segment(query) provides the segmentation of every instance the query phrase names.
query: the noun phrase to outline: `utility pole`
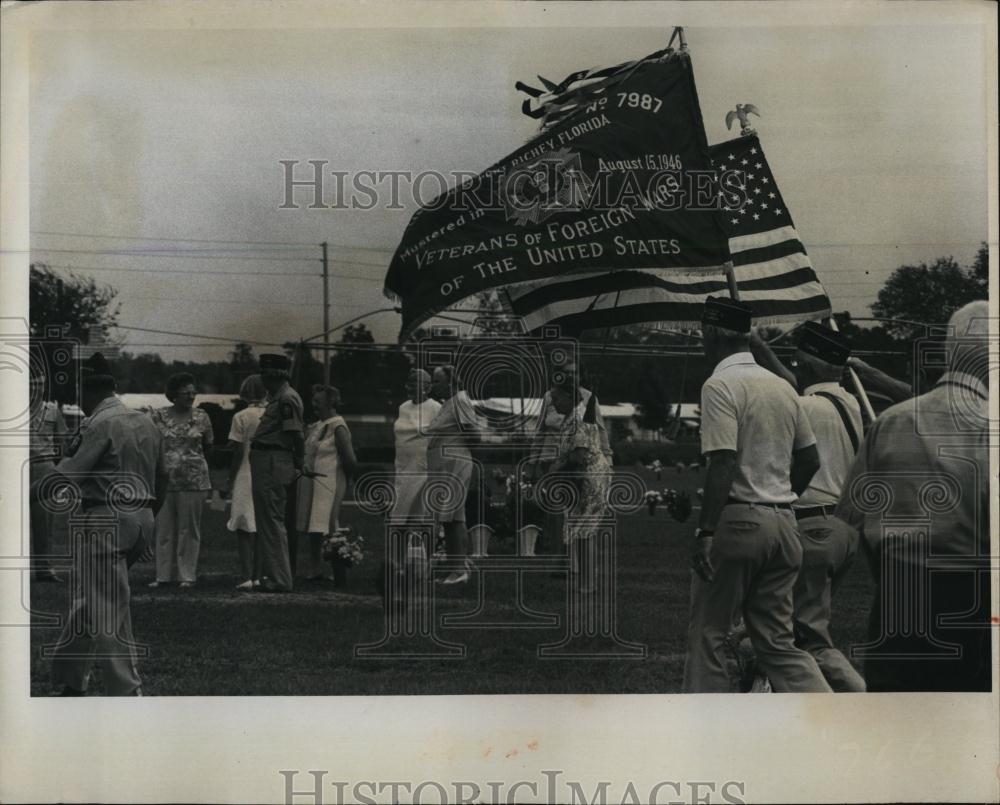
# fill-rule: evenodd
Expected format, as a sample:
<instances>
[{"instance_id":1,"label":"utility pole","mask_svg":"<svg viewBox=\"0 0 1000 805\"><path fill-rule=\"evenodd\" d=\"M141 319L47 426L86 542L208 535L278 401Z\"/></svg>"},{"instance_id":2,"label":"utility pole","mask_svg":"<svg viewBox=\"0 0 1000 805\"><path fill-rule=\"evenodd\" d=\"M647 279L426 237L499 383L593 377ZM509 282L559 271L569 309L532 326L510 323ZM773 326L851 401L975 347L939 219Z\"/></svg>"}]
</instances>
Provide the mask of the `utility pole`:
<instances>
[{"instance_id":1,"label":"utility pole","mask_svg":"<svg viewBox=\"0 0 1000 805\"><path fill-rule=\"evenodd\" d=\"M331 382L330 369L331 354L329 349L330 339L330 323L329 316L330 312L329 291L328 243L324 241L321 245L322 249L323 283L323 342L324 346L323 355L323 382L325 386L329 386Z\"/></svg>"}]
</instances>

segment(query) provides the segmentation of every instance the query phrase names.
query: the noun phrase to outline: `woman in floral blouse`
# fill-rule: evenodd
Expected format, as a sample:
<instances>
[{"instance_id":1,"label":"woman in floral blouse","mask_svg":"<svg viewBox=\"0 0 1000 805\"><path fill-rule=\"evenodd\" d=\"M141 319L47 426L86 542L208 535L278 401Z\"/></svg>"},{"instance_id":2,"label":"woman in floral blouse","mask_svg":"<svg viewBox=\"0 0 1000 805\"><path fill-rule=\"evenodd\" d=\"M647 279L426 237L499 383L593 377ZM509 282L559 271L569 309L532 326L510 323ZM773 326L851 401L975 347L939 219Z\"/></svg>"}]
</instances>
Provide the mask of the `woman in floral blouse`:
<instances>
[{"instance_id":1,"label":"woman in floral blouse","mask_svg":"<svg viewBox=\"0 0 1000 805\"><path fill-rule=\"evenodd\" d=\"M193 586L196 580L200 540L200 519L206 494L211 488L206 452L213 443L213 433L210 420L205 411L194 407L196 393L194 376L180 372L167 379L165 394L172 405L152 411L152 418L163 436L164 460L168 478L166 499L156 518L156 581L149 586L154 587L173 582L184 588Z\"/></svg>"}]
</instances>

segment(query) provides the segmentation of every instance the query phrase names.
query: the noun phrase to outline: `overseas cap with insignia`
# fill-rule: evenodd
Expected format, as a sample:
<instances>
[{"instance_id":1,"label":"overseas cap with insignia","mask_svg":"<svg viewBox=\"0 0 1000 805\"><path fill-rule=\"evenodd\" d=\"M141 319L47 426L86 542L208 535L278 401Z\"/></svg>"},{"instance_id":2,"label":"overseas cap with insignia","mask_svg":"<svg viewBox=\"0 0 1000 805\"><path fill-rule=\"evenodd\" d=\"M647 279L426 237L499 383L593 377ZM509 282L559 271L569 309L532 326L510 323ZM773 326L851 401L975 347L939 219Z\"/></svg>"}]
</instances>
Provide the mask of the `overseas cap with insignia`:
<instances>
[{"instance_id":1,"label":"overseas cap with insignia","mask_svg":"<svg viewBox=\"0 0 1000 805\"><path fill-rule=\"evenodd\" d=\"M81 370L80 374L84 383L93 382L105 382L109 380L113 381L114 377L111 367L102 353L96 352L81 363Z\"/></svg>"},{"instance_id":2,"label":"overseas cap with insignia","mask_svg":"<svg viewBox=\"0 0 1000 805\"><path fill-rule=\"evenodd\" d=\"M259 364L261 372L272 373L287 373L290 369L291 364L289 358L282 354L272 354L267 353L259 355Z\"/></svg>"},{"instance_id":3,"label":"overseas cap with insignia","mask_svg":"<svg viewBox=\"0 0 1000 805\"><path fill-rule=\"evenodd\" d=\"M748 305L729 298L708 296L705 302L702 317L702 323L711 325L740 333L750 333L752 318L752 310Z\"/></svg>"},{"instance_id":4,"label":"overseas cap with insignia","mask_svg":"<svg viewBox=\"0 0 1000 805\"><path fill-rule=\"evenodd\" d=\"M842 366L846 364L851 352L849 342L842 334L816 322L811 321L804 323L798 345L798 349L805 353L825 362L838 366Z\"/></svg>"}]
</instances>

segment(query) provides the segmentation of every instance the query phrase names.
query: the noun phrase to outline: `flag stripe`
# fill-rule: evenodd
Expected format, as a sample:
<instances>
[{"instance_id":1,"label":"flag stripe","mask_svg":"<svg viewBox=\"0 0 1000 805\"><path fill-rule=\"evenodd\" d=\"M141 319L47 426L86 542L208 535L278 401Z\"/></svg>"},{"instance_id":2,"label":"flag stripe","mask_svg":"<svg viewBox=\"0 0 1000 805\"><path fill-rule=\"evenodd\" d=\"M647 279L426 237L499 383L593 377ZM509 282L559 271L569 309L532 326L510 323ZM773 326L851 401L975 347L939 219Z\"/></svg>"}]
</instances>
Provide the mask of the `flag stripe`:
<instances>
[{"instance_id":1,"label":"flag stripe","mask_svg":"<svg viewBox=\"0 0 1000 805\"><path fill-rule=\"evenodd\" d=\"M703 302L693 303L651 302L571 313L556 319L539 320L536 324L526 320L528 331L535 331L544 324L558 324L565 333L576 333L584 330L628 325L638 322L647 322L662 328L699 329ZM830 315L829 300L820 288L820 293L800 300L771 300L765 305L755 306L754 321L759 325L824 318Z\"/></svg>"},{"instance_id":2,"label":"flag stripe","mask_svg":"<svg viewBox=\"0 0 1000 805\"><path fill-rule=\"evenodd\" d=\"M634 315L649 305L664 305L668 306L685 305L690 309L683 319L698 318L706 295L712 294L727 294L728 284L721 280L711 288L687 293L679 293L656 287L635 288L573 298L558 298L523 315L527 329L533 330L546 323L564 324L568 318L600 313L610 308L620 309L627 315ZM829 310L829 304L818 281L812 281L793 286L777 289L748 288L739 283L740 299L752 305L755 319L781 314L802 313ZM817 297L825 300L821 306L814 302ZM669 316L661 315L654 320L669 320ZM607 326L596 322L593 326ZM648 320L640 318L632 321Z\"/></svg>"},{"instance_id":3,"label":"flag stripe","mask_svg":"<svg viewBox=\"0 0 1000 805\"><path fill-rule=\"evenodd\" d=\"M706 295L725 291L728 286L726 278L721 275L708 279L701 277L665 279L648 271L635 270L583 275L566 282L534 284L530 288L512 287L507 290L513 312L519 315L529 315L537 309L559 300L584 298L588 299L601 294L645 288L657 288L665 292L688 295L699 294ZM769 290L779 291L788 287L818 281L812 268L808 265L795 267L781 273L760 272L756 277L741 273L737 288L748 291Z\"/></svg>"},{"instance_id":4,"label":"flag stripe","mask_svg":"<svg viewBox=\"0 0 1000 805\"><path fill-rule=\"evenodd\" d=\"M770 246L790 240L798 240L798 234L793 226L789 225L757 233L731 237L730 242L730 250L733 254L749 250Z\"/></svg>"},{"instance_id":5,"label":"flag stripe","mask_svg":"<svg viewBox=\"0 0 1000 805\"><path fill-rule=\"evenodd\" d=\"M736 266L754 265L773 261L790 256L797 255L804 259L807 264L809 260L802 243L795 239L768 246L750 249L732 253L732 261Z\"/></svg>"}]
</instances>

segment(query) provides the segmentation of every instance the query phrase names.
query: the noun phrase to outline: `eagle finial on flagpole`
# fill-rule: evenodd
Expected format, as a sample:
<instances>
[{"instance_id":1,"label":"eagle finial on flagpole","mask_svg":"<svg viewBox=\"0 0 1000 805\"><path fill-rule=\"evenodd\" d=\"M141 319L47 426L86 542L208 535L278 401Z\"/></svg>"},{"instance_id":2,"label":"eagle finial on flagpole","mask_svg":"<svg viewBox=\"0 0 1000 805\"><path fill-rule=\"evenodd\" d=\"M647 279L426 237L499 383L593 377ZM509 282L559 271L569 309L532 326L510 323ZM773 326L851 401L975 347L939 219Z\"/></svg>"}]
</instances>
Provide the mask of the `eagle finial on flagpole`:
<instances>
[{"instance_id":1,"label":"eagle finial on flagpole","mask_svg":"<svg viewBox=\"0 0 1000 805\"><path fill-rule=\"evenodd\" d=\"M748 114L753 114L757 116L761 116L760 111L752 104L737 104L735 110L729 111L726 115L726 121L727 129L731 129L734 120L738 120L741 125L741 136L752 136L756 134L755 130L751 127L748 118Z\"/></svg>"}]
</instances>

